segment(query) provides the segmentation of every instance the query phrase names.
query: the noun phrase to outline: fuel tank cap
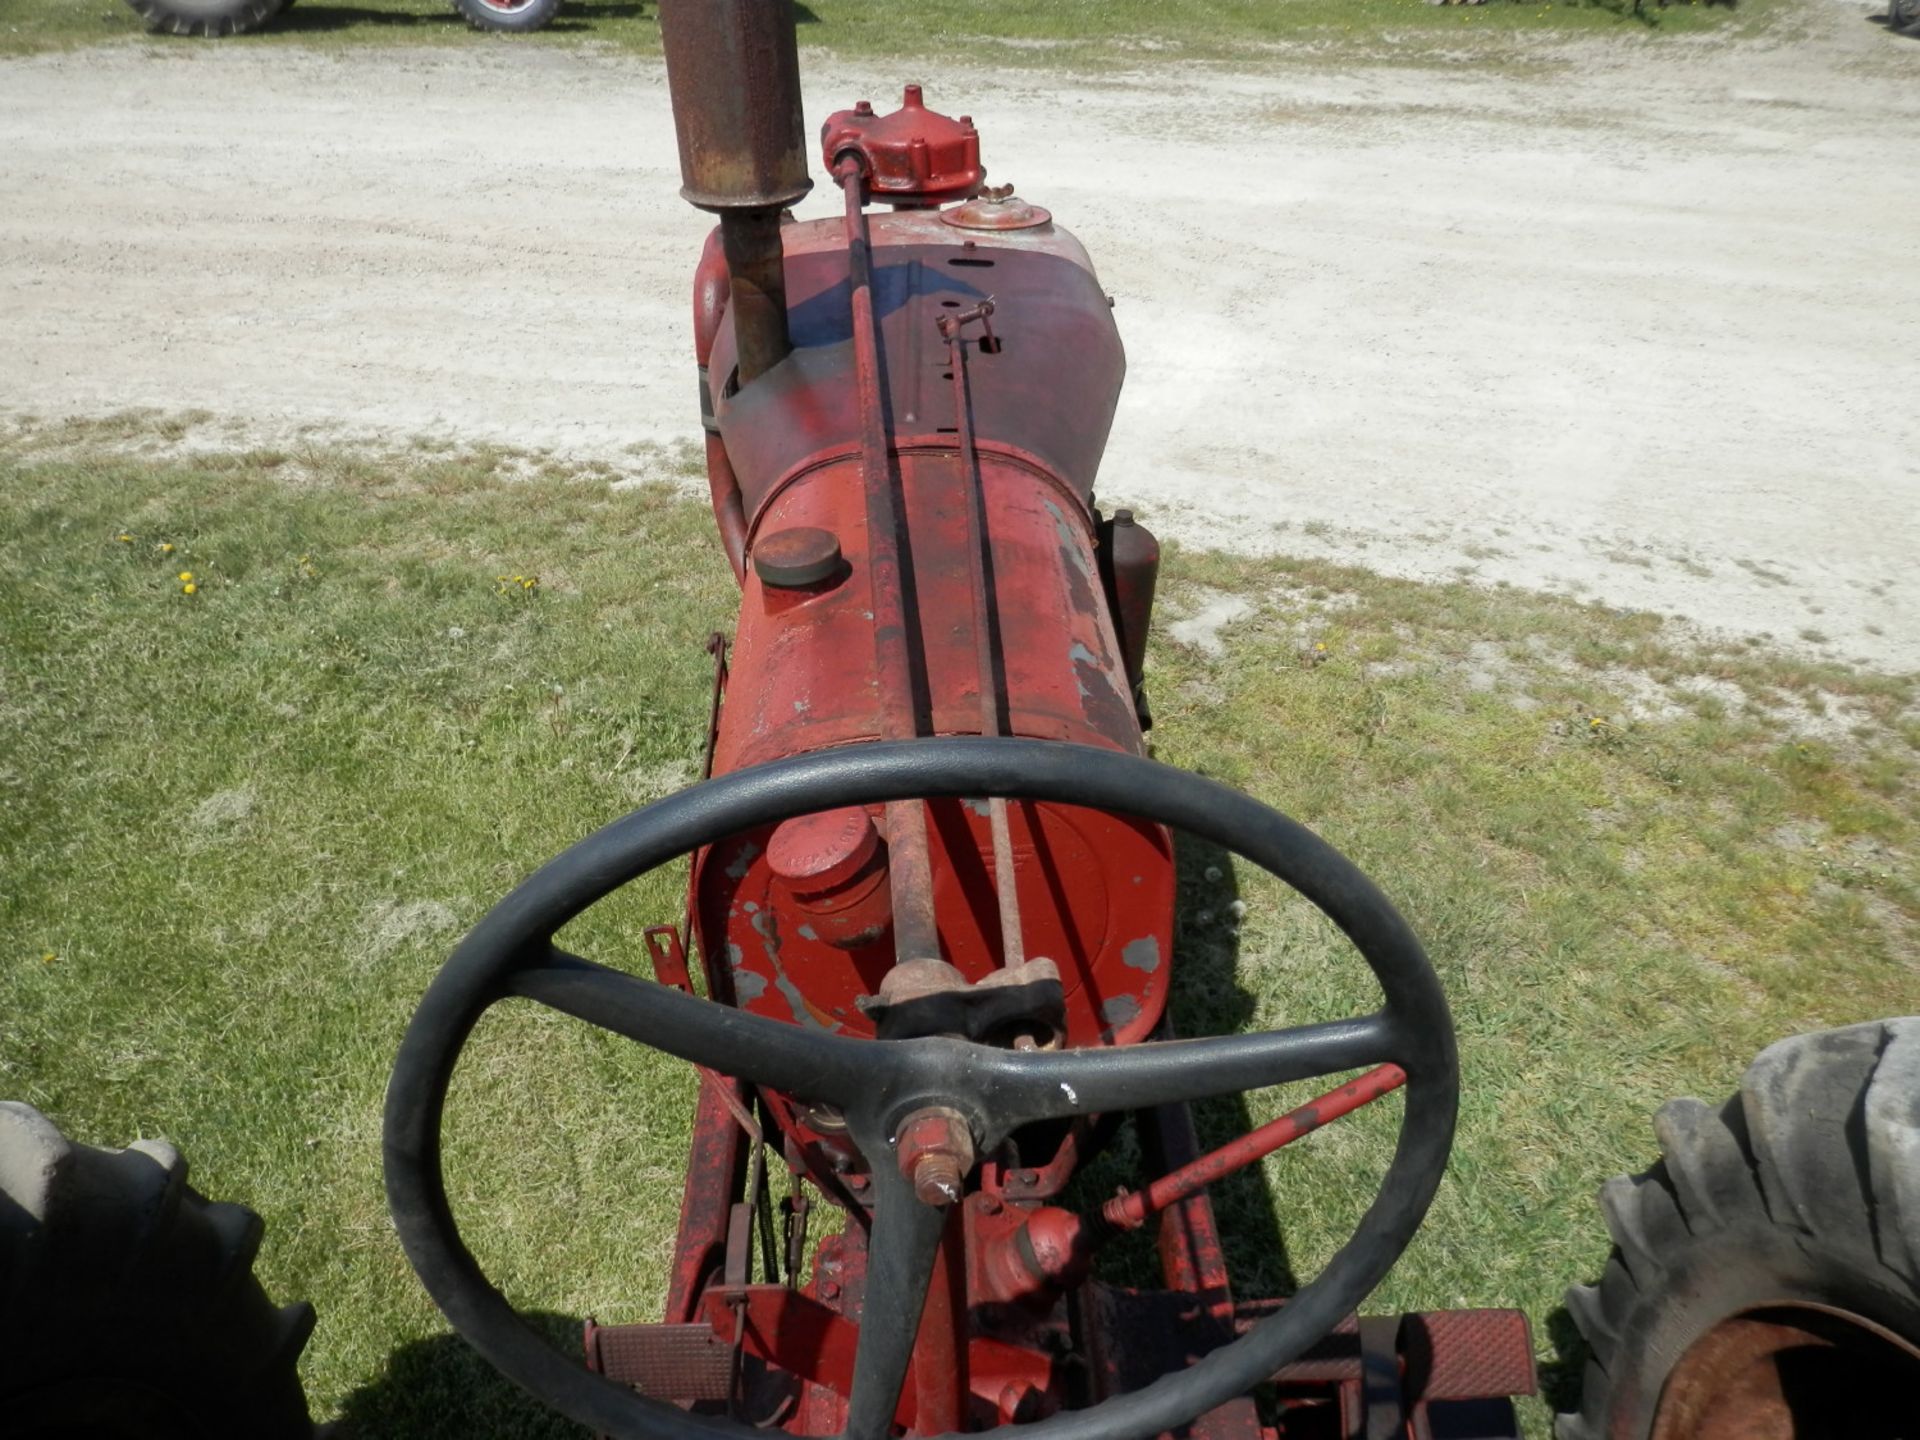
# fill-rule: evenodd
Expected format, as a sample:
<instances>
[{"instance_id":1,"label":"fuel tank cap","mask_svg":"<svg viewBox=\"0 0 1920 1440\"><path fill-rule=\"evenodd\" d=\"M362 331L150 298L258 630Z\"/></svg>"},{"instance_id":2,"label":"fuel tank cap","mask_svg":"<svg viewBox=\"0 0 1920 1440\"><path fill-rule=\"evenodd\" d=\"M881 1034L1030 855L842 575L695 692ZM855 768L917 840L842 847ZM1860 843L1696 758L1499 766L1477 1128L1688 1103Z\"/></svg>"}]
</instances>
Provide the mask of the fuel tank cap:
<instances>
[{"instance_id":1,"label":"fuel tank cap","mask_svg":"<svg viewBox=\"0 0 1920 1440\"><path fill-rule=\"evenodd\" d=\"M800 526L783 529L755 539L750 556L755 572L764 584L783 589L799 589L820 585L837 576L842 566L842 554L836 535L819 527Z\"/></svg>"}]
</instances>

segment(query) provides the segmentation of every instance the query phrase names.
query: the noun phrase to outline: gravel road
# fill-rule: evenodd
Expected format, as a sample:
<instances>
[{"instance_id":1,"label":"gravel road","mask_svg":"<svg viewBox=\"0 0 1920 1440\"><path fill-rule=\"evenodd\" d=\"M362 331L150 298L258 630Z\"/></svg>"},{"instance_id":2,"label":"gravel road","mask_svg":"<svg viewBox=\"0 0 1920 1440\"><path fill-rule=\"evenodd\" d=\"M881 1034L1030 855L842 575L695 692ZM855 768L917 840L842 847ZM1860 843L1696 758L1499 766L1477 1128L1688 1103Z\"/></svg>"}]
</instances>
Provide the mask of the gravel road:
<instances>
[{"instance_id":1,"label":"gravel road","mask_svg":"<svg viewBox=\"0 0 1920 1440\"><path fill-rule=\"evenodd\" d=\"M1429 68L1319 67L1292 56L1229 72L1183 67L1061 80L1028 71L948 71L930 79L930 103L978 118L990 167L1081 235L1114 293L1132 370L1100 490L1185 541L1347 558L1396 575L1476 577L1578 594L1902 669L1920 669L1920 97L1920 46L1869 21L1879 6L1809 0L1794 39L1528 42L1504 63ZM136 406L209 408L261 441L295 434L492 439L599 458L694 434L687 291L704 221L681 203L663 73L657 65L586 51L479 43L467 48L332 54L233 46L116 47L0 64L0 414L90 415ZM809 114L867 95L887 102L907 76L807 57Z\"/></svg>"}]
</instances>

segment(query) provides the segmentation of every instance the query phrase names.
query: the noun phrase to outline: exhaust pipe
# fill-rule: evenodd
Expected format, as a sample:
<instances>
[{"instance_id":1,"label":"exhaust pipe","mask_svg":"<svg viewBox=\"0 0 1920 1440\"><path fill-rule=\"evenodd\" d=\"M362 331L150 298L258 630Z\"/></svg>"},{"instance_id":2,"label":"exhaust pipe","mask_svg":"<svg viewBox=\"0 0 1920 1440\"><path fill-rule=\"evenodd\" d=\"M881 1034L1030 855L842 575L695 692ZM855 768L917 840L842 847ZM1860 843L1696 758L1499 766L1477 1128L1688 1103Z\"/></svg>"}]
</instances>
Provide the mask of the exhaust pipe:
<instances>
[{"instance_id":1,"label":"exhaust pipe","mask_svg":"<svg viewBox=\"0 0 1920 1440\"><path fill-rule=\"evenodd\" d=\"M722 244L729 272L740 384L748 383L790 353L781 235L781 212L811 191L792 0L661 0L659 12L686 201L719 216Z\"/></svg>"}]
</instances>

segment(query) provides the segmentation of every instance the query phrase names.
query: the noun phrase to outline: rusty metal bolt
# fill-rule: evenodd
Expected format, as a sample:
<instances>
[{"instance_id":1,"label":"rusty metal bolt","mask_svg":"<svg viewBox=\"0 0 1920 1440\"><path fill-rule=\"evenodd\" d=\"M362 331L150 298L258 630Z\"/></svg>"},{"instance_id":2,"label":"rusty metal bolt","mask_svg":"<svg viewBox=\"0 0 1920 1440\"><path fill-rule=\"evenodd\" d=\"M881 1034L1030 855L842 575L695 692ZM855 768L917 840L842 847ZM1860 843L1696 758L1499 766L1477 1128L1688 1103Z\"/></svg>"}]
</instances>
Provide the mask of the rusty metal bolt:
<instances>
[{"instance_id":1,"label":"rusty metal bolt","mask_svg":"<svg viewBox=\"0 0 1920 1440\"><path fill-rule=\"evenodd\" d=\"M955 1203L961 1198L964 1172L955 1156L937 1150L923 1153L913 1167L911 1177L916 1196L922 1203L937 1207Z\"/></svg>"},{"instance_id":2,"label":"rusty metal bolt","mask_svg":"<svg viewBox=\"0 0 1920 1440\"><path fill-rule=\"evenodd\" d=\"M926 1205L941 1207L961 1201L964 1181L974 1164L974 1148L969 1126L959 1112L943 1107L931 1107L912 1113L900 1124L895 1139L901 1173L913 1186L917 1198Z\"/></svg>"}]
</instances>

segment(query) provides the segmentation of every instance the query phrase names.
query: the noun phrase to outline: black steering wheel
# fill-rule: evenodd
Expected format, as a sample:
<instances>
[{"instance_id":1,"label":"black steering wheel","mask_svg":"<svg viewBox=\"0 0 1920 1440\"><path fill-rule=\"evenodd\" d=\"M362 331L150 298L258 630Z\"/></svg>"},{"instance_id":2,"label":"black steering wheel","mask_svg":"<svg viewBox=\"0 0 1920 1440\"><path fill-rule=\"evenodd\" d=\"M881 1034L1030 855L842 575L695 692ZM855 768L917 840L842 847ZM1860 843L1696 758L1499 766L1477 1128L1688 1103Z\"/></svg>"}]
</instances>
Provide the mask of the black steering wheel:
<instances>
[{"instance_id":1,"label":"black steering wheel","mask_svg":"<svg viewBox=\"0 0 1920 1440\"><path fill-rule=\"evenodd\" d=\"M440 1168L440 1121L454 1061L482 1012L502 997L522 996L726 1075L840 1109L873 1174L875 1210L845 1437L889 1440L946 1211L921 1202L888 1154L900 1120L930 1106L960 1112L982 1154L1031 1122L1199 1100L1392 1061L1407 1072L1405 1108L1392 1164L1354 1234L1318 1277L1244 1336L1139 1390L1019 1428L1034 1440L1141 1440L1181 1426L1259 1385L1333 1329L1380 1281L1411 1239L1443 1175L1456 1119L1459 1074L1450 1015L1440 984L1413 933L1379 890L1350 862L1302 826L1239 792L1151 760L1059 742L972 737L855 745L772 763L703 782L613 823L551 861L491 909L433 979L409 1025L388 1085L383 1150L389 1203L406 1255L453 1326L498 1369L558 1412L620 1440L759 1436L751 1426L653 1401L561 1357L524 1326L463 1245L451 1214ZM690 851L743 831L834 807L900 800L986 796L1079 805L1161 822L1233 850L1292 886L1344 930L1378 978L1386 1003L1373 1015L1256 1034L1065 1051L1013 1051L950 1038L868 1040L818 1032L746 1013L571 956L551 943L560 927L618 887Z\"/></svg>"}]
</instances>

